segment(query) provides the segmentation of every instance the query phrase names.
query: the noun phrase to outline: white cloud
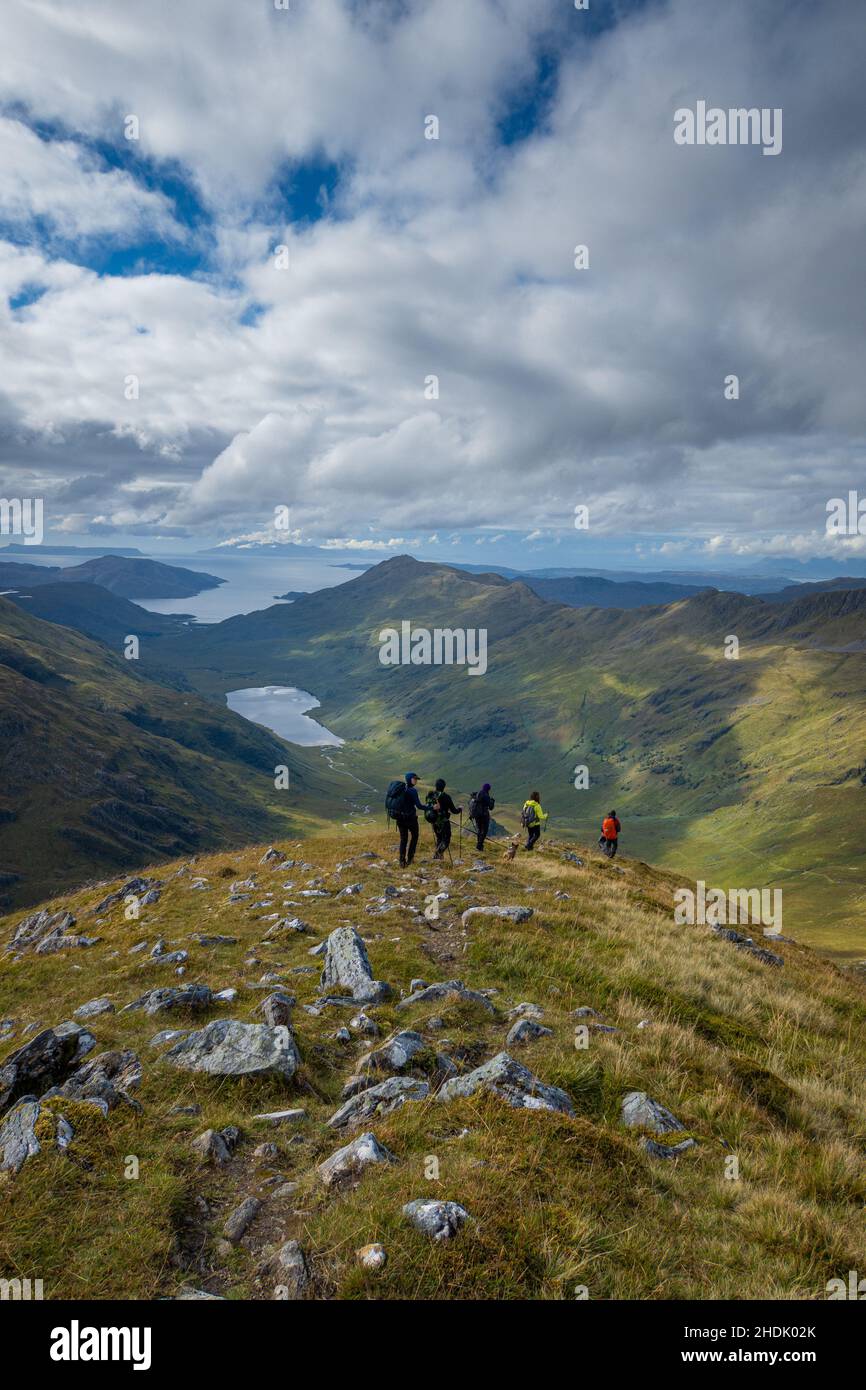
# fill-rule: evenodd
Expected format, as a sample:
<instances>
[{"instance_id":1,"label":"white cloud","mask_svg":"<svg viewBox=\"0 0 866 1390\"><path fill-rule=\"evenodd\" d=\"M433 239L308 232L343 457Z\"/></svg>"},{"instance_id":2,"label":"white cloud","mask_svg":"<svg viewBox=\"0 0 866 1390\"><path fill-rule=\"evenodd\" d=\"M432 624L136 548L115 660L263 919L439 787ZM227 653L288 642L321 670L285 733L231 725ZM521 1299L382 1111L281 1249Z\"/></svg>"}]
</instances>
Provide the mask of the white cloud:
<instances>
[{"instance_id":1,"label":"white cloud","mask_svg":"<svg viewBox=\"0 0 866 1390\"><path fill-rule=\"evenodd\" d=\"M861 368L866 312L850 291L862 275L866 164L862 158L864 28L846 6L807 7L775 34L785 10L773 0L739 0L711 9L680 0L630 16L592 43L561 44L558 92L543 129L508 150L490 138L514 82L532 71L534 39L554 12L516 0L415 0L398 7L298 0L288 12L222 0L140 8L93 0L58 9L11 0L0 12L7 100L89 138L108 138L129 111L140 116L142 155L177 162L211 209L217 276L97 275L40 251L0 246L0 297L37 284L46 293L15 313L0 299L0 323L6 344L0 416L10 468L46 482L104 471L104 497L68 500L76 517L124 517L238 539L259 535L281 503L305 537L424 532L520 527L531 541L572 535L575 502L589 506L592 534L677 532L694 546L820 544L825 502L861 478L866 409ZM104 170L69 140L43 141L16 122L3 122L21 168L0 189L17 217L49 216L71 241L94 232L171 228L166 202L124 173ZM732 106L753 95L785 109L785 153L772 161L749 149L697 150L673 145L673 110L702 95ZM344 160L332 217L310 225L271 226L266 206L275 173L291 158ZM171 497L120 493L137 467L174 488ZM724 401L723 377L733 369L742 379L740 401ZM278 272L271 253L278 240L290 245L291 269ZM423 141L423 115L440 116L440 141ZM590 270L573 270L575 243L590 246ZM439 376L439 400L424 399L424 379ZM246 325L240 316L254 302L266 312ZM123 394L129 377L139 379L137 400Z\"/></svg>"},{"instance_id":2,"label":"white cloud","mask_svg":"<svg viewBox=\"0 0 866 1390\"><path fill-rule=\"evenodd\" d=\"M128 173L106 167L94 156L72 141L43 140L20 121L0 117L0 215L6 222L26 226L38 218L55 234L73 242L98 233L110 237L133 232L182 240L182 233L174 219L171 206L163 195L141 188Z\"/></svg>"}]
</instances>

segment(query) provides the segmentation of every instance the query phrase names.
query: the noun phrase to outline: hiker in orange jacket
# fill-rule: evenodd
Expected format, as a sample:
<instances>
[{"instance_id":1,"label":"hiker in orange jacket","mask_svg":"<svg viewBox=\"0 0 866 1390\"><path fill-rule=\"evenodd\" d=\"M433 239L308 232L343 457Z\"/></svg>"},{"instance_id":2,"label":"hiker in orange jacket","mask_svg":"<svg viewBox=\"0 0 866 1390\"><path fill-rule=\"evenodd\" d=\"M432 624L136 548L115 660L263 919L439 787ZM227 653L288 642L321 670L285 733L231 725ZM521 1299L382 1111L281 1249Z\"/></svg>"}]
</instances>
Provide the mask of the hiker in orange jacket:
<instances>
[{"instance_id":1,"label":"hiker in orange jacket","mask_svg":"<svg viewBox=\"0 0 866 1390\"><path fill-rule=\"evenodd\" d=\"M621 830L621 824L614 809L607 813L602 823L599 845L605 855L609 858L615 857L617 851L618 835Z\"/></svg>"}]
</instances>

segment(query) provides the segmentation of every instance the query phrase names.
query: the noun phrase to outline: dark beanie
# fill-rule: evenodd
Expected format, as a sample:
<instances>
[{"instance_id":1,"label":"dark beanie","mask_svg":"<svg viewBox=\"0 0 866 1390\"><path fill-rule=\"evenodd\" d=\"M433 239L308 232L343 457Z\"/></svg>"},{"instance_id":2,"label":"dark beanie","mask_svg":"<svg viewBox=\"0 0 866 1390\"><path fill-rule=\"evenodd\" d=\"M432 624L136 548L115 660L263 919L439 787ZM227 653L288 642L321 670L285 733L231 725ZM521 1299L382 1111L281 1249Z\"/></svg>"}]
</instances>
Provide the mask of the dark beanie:
<instances>
[{"instance_id":1,"label":"dark beanie","mask_svg":"<svg viewBox=\"0 0 866 1390\"><path fill-rule=\"evenodd\" d=\"M489 792L491 789L491 783L485 783L482 787L482 792Z\"/></svg>"}]
</instances>

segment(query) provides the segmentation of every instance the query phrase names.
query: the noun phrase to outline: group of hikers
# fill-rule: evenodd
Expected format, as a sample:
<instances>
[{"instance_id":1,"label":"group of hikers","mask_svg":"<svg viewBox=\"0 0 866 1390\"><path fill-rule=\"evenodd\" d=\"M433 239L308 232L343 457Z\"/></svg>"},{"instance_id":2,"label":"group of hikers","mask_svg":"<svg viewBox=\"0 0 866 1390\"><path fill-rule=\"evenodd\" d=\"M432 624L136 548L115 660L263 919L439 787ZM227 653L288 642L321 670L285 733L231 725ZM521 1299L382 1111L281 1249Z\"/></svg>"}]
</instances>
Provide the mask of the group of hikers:
<instances>
[{"instance_id":1,"label":"group of hikers","mask_svg":"<svg viewBox=\"0 0 866 1390\"><path fill-rule=\"evenodd\" d=\"M413 863L419 839L419 811L431 826L435 837L434 859L442 860L450 850L452 831L451 816L459 816L462 824L463 807L455 805L444 778L438 778L422 804L418 788L419 776L410 770L403 779L397 779L388 786L385 803L388 819L394 819L399 833L399 860L401 867L407 867ZM468 801L468 818L474 828L477 852L483 853L495 805L490 782L485 782L477 792L472 792ZM521 827L528 833L523 850L531 852L539 841L545 823L550 817L542 808L539 791L533 790L523 805L521 813ZM612 809L603 820L599 846L610 859L616 854L621 823Z\"/></svg>"}]
</instances>

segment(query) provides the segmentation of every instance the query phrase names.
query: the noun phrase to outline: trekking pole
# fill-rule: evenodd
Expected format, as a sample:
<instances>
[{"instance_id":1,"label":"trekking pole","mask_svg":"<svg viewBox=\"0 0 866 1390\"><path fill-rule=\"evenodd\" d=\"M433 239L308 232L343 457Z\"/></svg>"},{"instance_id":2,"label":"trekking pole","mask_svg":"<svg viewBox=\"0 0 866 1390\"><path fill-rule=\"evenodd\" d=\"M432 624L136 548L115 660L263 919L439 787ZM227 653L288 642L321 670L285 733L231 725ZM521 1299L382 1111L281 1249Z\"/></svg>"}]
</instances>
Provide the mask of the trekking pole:
<instances>
[{"instance_id":1,"label":"trekking pole","mask_svg":"<svg viewBox=\"0 0 866 1390\"><path fill-rule=\"evenodd\" d=\"M462 860L462 817L463 813L462 808L460 812L459 823L459 856Z\"/></svg>"}]
</instances>

